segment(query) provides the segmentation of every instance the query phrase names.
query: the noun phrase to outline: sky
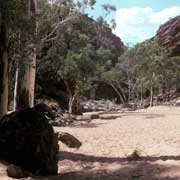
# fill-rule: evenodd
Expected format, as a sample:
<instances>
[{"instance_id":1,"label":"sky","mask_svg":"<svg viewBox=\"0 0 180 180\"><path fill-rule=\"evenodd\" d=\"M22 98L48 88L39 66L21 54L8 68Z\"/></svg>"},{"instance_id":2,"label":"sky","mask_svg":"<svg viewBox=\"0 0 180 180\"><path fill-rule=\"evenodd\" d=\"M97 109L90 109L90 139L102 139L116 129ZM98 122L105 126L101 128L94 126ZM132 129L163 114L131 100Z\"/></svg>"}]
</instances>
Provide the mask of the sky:
<instances>
[{"instance_id":1,"label":"sky","mask_svg":"<svg viewBox=\"0 0 180 180\"><path fill-rule=\"evenodd\" d=\"M116 6L117 10L117 11L113 13L106 17L109 22L112 18L114 19L116 23L116 27L113 31L116 35L120 37L124 43L131 45L142 42L154 36L156 33L161 24L165 23L167 21L172 18L177 16L180 15L180 0L109 0L97 0L97 2L93 11L88 11L89 15L96 19L98 17L104 15L104 13L101 7L102 4L111 4Z\"/></svg>"}]
</instances>

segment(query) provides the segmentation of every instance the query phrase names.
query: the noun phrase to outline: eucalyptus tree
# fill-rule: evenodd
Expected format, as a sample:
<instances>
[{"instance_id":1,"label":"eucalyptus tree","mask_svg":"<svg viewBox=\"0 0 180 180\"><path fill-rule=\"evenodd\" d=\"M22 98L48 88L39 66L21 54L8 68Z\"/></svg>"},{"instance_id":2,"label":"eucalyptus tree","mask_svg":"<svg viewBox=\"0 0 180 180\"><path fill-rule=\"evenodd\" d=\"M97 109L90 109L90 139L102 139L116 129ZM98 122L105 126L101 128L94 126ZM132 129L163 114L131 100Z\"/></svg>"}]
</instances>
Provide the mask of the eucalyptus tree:
<instances>
[{"instance_id":1,"label":"eucalyptus tree","mask_svg":"<svg viewBox=\"0 0 180 180\"><path fill-rule=\"evenodd\" d=\"M100 56L99 58L100 54L104 56L103 51L111 51L111 55L114 48L116 56L118 56L119 52L114 44L112 48L112 34L111 30L105 20L101 17L96 21L88 17L85 13L85 9L88 7L93 7L95 0L84 0L80 1L66 1L59 3L61 1L57 1L54 3L45 5L43 13L39 20L39 24L40 28L39 37L41 37L41 45L39 49L40 53L38 61L38 69L39 75L46 71L47 72L57 79L61 79L64 83L66 87L68 93L69 105L69 111L71 114L73 104L79 95L82 95L86 91L91 88L92 81L96 78L98 66L104 66L104 60L108 59ZM99 63L102 61L103 59L103 63ZM109 10L109 7L106 8Z\"/></svg>"},{"instance_id":2,"label":"eucalyptus tree","mask_svg":"<svg viewBox=\"0 0 180 180\"><path fill-rule=\"evenodd\" d=\"M35 86L36 64L36 56L37 54L36 49L37 45L43 44L47 42L51 42L58 38L59 34L60 36L62 26L67 23L74 23L74 22L79 14L77 12L77 7L74 1L69 0L65 1L64 0L46 1L38 1L39 10L37 4L37 0L26 0L22 1L23 7L23 19L24 23L20 33L21 49L22 47L21 57L18 63L18 66L16 74L16 82L15 87L14 108L15 110L20 109L27 107L32 107L34 104L34 90ZM38 23L40 27L44 25L44 29L41 27L42 35L38 40L37 34L39 29L36 23ZM82 4L85 6L80 8L90 5L89 4L93 5L93 1L83 1L81 4L79 1L79 5ZM47 19L41 19L46 17Z\"/></svg>"},{"instance_id":3,"label":"eucalyptus tree","mask_svg":"<svg viewBox=\"0 0 180 180\"><path fill-rule=\"evenodd\" d=\"M165 64L167 63L167 59L166 55L163 50L158 44L158 42L154 40L154 41L148 43L142 44L142 45L138 47L138 53L143 56L140 63L141 68L140 69L141 74L140 72L141 77L145 77L146 82L150 83L149 84L150 96L150 106L153 106L154 102L154 96L156 92L158 93L159 92L155 89L159 89L159 85L161 81L161 79Z\"/></svg>"},{"instance_id":4,"label":"eucalyptus tree","mask_svg":"<svg viewBox=\"0 0 180 180\"><path fill-rule=\"evenodd\" d=\"M36 47L35 43L37 24L36 17L38 12L37 5L37 0L24 0L20 3L22 3L23 9L23 25L21 26L20 33L21 52L21 56L19 60L16 74L16 78L14 104L14 110L20 109L28 107L33 107L34 103L34 91L35 85L36 63Z\"/></svg>"},{"instance_id":5,"label":"eucalyptus tree","mask_svg":"<svg viewBox=\"0 0 180 180\"><path fill-rule=\"evenodd\" d=\"M18 28L18 23L20 19L20 15L22 11L21 1L19 0L7 0L5 1L1 0L0 3L0 117L2 117L8 110L8 98L9 80L8 75L10 62L10 58L9 55L14 42L14 40L16 36L16 32Z\"/></svg>"},{"instance_id":6,"label":"eucalyptus tree","mask_svg":"<svg viewBox=\"0 0 180 180\"><path fill-rule=\"evenodd\" d=\"M127 82L129 89L129 100L133 100L140 97L142 106L143 98L149 96L149 103L152 107L154 103L154 99L155 95L157 100L160 93L162 84L168 82L168 77L170 77L171 75L170 81L172 82L172 74L174 74L173 70L177 69L176 66L172 66L173 62L170 59L165 52L163 48L160 47L157 40L151 40L153 41L149 41L139 44L132 48L127 51L124 55L119 58L119 62L125 71L127 76L126 82Z\"/></svg>"}]
</instances>

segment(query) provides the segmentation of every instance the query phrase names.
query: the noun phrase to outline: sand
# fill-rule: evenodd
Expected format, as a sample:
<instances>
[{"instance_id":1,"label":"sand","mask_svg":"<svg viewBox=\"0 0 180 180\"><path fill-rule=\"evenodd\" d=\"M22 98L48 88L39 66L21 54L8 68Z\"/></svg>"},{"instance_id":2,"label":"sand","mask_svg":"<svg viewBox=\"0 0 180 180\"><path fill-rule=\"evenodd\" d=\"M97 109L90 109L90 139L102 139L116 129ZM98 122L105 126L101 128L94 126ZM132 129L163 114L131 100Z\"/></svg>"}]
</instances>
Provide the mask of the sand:
<instances>
[{"instance_id":1,"label":"sand","mask_svg":"<svg viewBox=\"0 0 180 180\"><path fill-rule=\"evenodd\" d=\"M80 149L71 149L60 143L59 162L59 175L52 177L33 177L34 180L180 180L180 107L166 107L160 106L142 110L132 111L124 111L114 114L108 113L105 120L99 119L94 120L88 123L83 123L76 126L55 128L56 131L62 131L70 133L78 138L83 144ZM128 161L127 156L131 154L136 149L141 157L138 161ZM11 180L5 174L6 165L0 164L0 180Z\"/></svg>"}]
</instances>

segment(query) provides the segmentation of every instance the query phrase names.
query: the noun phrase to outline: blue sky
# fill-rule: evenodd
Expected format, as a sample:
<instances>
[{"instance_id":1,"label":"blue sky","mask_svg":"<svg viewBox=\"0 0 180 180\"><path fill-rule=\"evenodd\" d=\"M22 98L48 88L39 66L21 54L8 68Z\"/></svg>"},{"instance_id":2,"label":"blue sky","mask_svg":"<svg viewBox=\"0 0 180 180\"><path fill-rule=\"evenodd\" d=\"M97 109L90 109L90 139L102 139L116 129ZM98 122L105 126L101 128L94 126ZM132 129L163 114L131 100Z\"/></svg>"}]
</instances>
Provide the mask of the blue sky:
<instances>
[{"instance_id":1,"label":"blue sky","mask_svg":"<svg viewBox=\"0 0 180 180\"><path fill-rule=\"evenodd\" d=\"M117 26L114 32L117 35L126 43L129 44L135 44L141 42L154 36L160 25L162 24L171 18L176 17L174 16L180 15L180 0L109 0L97 0L97 2L94 11L88 11L89 15L94 17L95 19L99 16L103 15L103 11L101 7L102 4L106 4L109 3L116 6L117 9L118 10L107 17L107 20L114 18L116 22Z\"/></svg>"}]
</instances>

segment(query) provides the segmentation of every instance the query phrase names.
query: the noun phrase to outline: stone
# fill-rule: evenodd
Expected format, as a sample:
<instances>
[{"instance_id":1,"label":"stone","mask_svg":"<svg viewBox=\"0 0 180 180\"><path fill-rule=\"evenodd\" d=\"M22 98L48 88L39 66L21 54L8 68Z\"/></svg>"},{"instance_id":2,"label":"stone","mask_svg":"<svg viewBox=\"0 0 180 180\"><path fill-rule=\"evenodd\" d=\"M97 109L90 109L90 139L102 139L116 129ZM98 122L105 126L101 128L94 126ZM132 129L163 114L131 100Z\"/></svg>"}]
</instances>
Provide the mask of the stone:
<instances>
[{"instance_id":1,"label":"stone","mask_svg":"<svg viewBox=\"0 0 180 180\"><path fill-rule=\"evenodd\" d=\"M90 122L92 120L90 115L84 115L82 116L76 116L76 121L83 121Z\"/></svg>"},{"instance_id":2,"label":"stone","mask_svg":"<svg viewBox=\"0 0 180 180\"><path fill-rule=\"evenodd\" d=\"M4 116L0 121L0 158L17 166L19 166L35 174L42 175L57 174L58 167L57 166L58 156L57 158L59 147L58 140L54 132L53 128L48 122L47 118L43 113L38 111L34 108L26 108L28 109L21 110Z\"/></svg>"},{"instance_id":3,"label":"stone","mask_svg":"<svg viewBox=\"0 0 180 180\"><path fill-rule=\"evenodd\" d=\"M80 148L82 144L77 138L70 134L65 132L57 132L56 135L57 133L58 140L65 144L69 147L71 148L75 148L79 149Z\"/></svg>"},{"instance_id":4,"label":"stone","mask_svg":"<svg viewBox=\"0 0 180 180\"><path fill-rule=\"evenodd\" d=\"M32 175L33 174L25 170L20 167L14 165L10 165L10 167L9 165L7 169L6 172L7 170L7 175L10 177L18 179L28 177Z\"/></svg>"},{"instance_id":5,"label":"stone","mask_svg":"<svg viewBox=\"0 0 180 180\"><path fill-rule=\"evenodd\" d=\"M92 114L91 117L91 119L99 119L100 115L99 117L99 114Z\"/></svg>"},{"instance_id":6,"label":"stone","mask_svg":"<svg viewBox=\"0 0 180 180\"><path fill-rule=\"evenodd\" d=\"M175 103L176 106L180 106L180 99L177 99Z\"/></svg>"}]
</instances>

